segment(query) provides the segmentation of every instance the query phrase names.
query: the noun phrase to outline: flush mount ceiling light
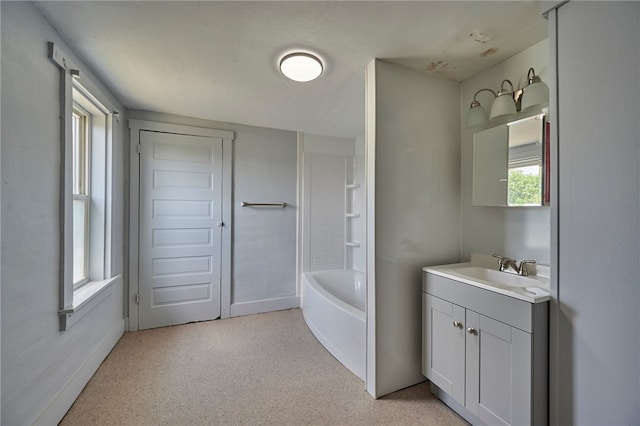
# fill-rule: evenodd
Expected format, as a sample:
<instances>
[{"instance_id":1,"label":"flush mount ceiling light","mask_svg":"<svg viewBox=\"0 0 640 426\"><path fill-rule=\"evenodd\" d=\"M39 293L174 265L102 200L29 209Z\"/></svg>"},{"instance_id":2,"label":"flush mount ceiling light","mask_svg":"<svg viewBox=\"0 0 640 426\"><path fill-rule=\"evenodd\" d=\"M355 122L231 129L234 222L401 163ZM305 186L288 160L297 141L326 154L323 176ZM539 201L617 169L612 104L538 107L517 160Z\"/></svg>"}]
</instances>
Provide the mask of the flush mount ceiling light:
<instances>
[{"instance_id":1,"label":"flush mount ceiling light","mask_svg":"<svg viewBox=\"0 0 640 426\"><path fill-rule=\"evenodd\" d=\"M323 70L323 65L321 60L316 56L312 54L303 52L294 52L283 57L280 62L279 67L282 74L293 81L302 82L306 82L314 80L322 74Z\"/></svg>"}]
</instances>

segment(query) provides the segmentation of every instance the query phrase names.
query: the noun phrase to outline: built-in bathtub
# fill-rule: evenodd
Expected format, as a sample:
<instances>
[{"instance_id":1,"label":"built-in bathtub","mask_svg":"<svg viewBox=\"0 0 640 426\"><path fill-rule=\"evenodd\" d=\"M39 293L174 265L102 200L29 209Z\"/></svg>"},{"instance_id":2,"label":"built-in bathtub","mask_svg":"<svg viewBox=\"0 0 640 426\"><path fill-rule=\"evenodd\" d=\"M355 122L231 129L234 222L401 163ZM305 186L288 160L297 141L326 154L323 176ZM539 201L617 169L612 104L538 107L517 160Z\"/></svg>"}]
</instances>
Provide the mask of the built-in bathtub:
<instances>
[{"instance_id":1,"label":"built-in bathtub","mask_svg":"<svg viewBox=\"0 0 640 426\"><path fill-rule=\"evenodd\" d=\"M305 321L311 331L324 347L338 360L363 381L365 377L366 361L366 341L365 308L366 284L365 275L359 271L349 270L338 270L334 271L312 272L303 274L303 289L302 308Z\"/></svg>"}]
</instances>

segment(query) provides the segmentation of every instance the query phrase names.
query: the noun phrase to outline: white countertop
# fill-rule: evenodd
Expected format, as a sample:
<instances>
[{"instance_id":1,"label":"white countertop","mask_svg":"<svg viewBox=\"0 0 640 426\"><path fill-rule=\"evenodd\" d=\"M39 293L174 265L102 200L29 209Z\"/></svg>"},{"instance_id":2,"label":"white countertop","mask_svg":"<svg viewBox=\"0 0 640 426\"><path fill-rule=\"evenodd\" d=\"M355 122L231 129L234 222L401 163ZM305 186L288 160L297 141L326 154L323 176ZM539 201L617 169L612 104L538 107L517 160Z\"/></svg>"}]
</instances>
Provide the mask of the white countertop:
<instances>
[{"instance_id":1,"label":"white countertop","mask_svg":"<svg viewBox=\"0 0 640 426\"><path fill-rule=\"evenodd\" d=\"M459 272L462 268L475 267L497 270L497 261L489 256L481 255L472 255L471 262L424 267L423 271L480 288L532 303L540 303L550 300L550 283L548 275L549 268L544 266L536 265L536 275L530 275L528 278L534 279L540 283L540 286L522 287L514 287L498 284L469 276ZM499 272L501 273L508 274L507 272Z\"/></svg>"}]
</instances>

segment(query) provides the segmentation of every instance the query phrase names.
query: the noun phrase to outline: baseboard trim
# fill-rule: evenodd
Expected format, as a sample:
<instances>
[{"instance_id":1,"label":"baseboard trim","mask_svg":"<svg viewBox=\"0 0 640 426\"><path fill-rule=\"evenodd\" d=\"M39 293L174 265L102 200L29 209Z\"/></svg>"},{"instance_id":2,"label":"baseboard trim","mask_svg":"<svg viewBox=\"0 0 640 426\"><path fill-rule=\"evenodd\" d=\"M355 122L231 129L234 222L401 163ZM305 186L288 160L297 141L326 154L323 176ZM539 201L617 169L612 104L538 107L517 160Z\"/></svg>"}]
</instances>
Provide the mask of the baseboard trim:
<instances>
[{"instance_id":1,"label":"baseboard trim","mask_svg":"<svg viewBox=\"0 0 640 426\"><path fill-rule=\"evenodd\" d=\"M39 417L34 424L37 425L54 425L59 423L82 391L90 379L124 333L125 327L125 322L123 318L114 326L100 342L89 356L68 382Z\"/></svg>"},{"instance_id":2,"label":"baseboard trim","mask_svg":"<svg viewBox=\"0 0 640 426\"><path fill-rule=\"evenodd\" d=\"M295 296L291 297L261 300L252 302L236 303L231 305L230 316L234 317L269 312L296 308L300 308L300 297Z\"/></svg>"}]
</instances>

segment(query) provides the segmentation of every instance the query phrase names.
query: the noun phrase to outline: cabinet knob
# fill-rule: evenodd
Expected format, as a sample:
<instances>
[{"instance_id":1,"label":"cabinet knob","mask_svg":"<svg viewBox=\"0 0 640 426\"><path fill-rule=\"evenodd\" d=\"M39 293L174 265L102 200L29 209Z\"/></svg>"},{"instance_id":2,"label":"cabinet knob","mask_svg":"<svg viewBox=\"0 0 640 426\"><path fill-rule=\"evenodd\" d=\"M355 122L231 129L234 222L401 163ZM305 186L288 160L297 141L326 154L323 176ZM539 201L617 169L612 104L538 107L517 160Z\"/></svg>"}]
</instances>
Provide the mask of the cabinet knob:
<instances>
[{"instance_id":1,"label":"cabinet knob","mask_svg":"<svg viewBox=\"0 0 640 426\"><path fill-rule=\"evenodd\" d=\"M457 328L463 328L463 324L462 323L458 321L454 321L453 324L454 327Z\"/></svg>"},{"instance_id":2,"label":"cabinet knob","mask_svg":"<svg viewBox=\"0 0 640 426\"><path fill-rule=\"evenodd\" d=\"M478 334L476 329L472 328L468 328L467 331L469 334L476 335Z\"/></svg>"}]
</instances>

